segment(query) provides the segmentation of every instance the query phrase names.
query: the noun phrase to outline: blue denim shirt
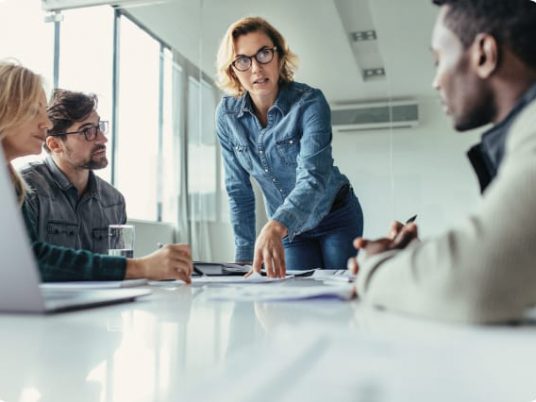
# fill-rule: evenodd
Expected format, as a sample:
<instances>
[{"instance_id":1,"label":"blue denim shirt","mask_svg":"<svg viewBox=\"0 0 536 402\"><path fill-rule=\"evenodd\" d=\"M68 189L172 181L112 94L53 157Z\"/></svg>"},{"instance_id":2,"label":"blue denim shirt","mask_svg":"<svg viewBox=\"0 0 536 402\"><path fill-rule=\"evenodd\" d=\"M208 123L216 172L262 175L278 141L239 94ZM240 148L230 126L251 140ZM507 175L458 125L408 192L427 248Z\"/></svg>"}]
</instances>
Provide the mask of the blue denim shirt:
<instances>
[{"instance_id":1,"label":"blue denim shirt","mask_svg":"<svg viewBox=\"0 0 536 402\"><path fill-rule=\"evenodd\" d=\"M331 142L332 134L330 108L321 91L300 83L295 82L281 86L276 101L269 109L267 126L263 127L254 113L253 105L248 94L238 97L225 96L216 109L216 125L225 167L225 180L230 204L232 224L235 236L236 260L245 261L252 260L255 240L255 200L250 180L251 176L257 181L263 192L267 215L287 227L289 241L295 236L313 228L328 214L337 192L348 180L333 163Z\"/></svg>"}]
</instances>

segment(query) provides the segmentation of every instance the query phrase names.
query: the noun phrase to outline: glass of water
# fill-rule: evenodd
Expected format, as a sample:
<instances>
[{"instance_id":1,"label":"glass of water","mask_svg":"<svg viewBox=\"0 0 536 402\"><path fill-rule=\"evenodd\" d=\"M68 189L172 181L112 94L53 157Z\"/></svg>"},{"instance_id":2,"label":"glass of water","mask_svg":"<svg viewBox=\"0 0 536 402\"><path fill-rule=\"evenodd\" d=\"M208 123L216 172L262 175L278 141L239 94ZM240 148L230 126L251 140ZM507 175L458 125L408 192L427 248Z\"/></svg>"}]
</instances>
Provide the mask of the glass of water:
<instances>
[{"instance_id":1,"label":"glass of water","mask_svg":"<svg viewBox=\"0 0 536 402\"><path fill-rule=\"evenodd\" d=\"M135 234L134 227L133 225L128 225L118 224L116 225L109 225L108 230L108 254L114 256L122 256L128 258L133 258L133 254Z\"/></svg>"}]
</instances>

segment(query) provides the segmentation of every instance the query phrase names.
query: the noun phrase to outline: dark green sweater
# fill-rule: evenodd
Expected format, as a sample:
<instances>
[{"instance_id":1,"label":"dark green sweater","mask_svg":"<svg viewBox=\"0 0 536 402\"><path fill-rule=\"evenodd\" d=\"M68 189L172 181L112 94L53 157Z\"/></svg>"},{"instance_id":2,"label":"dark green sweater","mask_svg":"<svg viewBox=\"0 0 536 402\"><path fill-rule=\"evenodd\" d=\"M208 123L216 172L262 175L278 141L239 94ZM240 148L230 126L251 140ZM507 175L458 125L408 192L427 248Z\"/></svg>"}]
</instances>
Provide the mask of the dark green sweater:
<instances>
[{"instance_id":1,"label":"dark green sweater","mask_svg":"<svg viewBox=\"0 0 536 402\"><path fill-rule=\"evenodd\" d=\"M43 282L78 281L86 281L93 280L97 281L108 280L120 280L124 279L126 268L126 258L97 254L84 250L78 250L57 246L47 243L38 240L36 234L36 222L32 222L30 215L26 213L26 209L23 204L22 211L28 234L31 240L35 257L37 261Z\"/></svg>"}]
</instances>

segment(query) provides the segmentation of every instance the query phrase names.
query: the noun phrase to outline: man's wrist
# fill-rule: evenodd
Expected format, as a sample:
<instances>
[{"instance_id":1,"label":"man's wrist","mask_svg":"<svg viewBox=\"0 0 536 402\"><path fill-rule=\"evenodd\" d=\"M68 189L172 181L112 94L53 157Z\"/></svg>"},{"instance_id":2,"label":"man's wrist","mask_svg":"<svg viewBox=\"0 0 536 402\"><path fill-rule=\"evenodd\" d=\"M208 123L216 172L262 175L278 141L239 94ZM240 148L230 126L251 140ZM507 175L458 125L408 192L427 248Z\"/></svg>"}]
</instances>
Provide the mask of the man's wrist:
<instances>
[{"instance_id":1,"label":"man's wrist","mask_svg":"<svg viewBox=\"0 0 536 402\"><path fill-rule=\"evenodd\" d=\"M127 259L127 263L125 273L125 279L129 279L144 278L145 276L142 263L139 259Z\"/></svg>"}]
</instances>

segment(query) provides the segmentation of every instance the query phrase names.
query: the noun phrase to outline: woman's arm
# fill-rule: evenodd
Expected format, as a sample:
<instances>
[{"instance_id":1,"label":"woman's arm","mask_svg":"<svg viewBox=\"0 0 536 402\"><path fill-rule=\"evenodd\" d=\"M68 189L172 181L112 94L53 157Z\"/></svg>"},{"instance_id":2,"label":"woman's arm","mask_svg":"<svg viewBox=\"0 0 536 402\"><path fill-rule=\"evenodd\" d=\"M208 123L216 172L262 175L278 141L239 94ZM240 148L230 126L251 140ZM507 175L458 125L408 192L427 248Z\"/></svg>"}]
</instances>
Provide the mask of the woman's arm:
<instances>
[{"instance_id":1,"label":"woman's arm","mask_svg":"<svg viewBox=\"0 0 536 402\"><path fill-rule=\"evenodd\" d=\"M231 219L235 240L235 261L252 261L255 241L255 199L248 172L244 169L236 158L232 143L229 139L229 135L221 116L222 112L220 106L217 111L216 127L221 149L225 172L225 184L229 199Z\"/></svg>"},{"instance_id":2,"label":"woman's arm","mask_svg":"<svg viewBox=\"0 0 536 402\"><path fill-rule=\"evenodd\" d=\"M321 91L315 90L302 101L304 110L301 121L302 137L300 141L300 151L297 158L296 179L295 187L286 198L284 202L275 212L272 219L284 225L288 230L290 240L297 234L303 231L306 222L312 213L318 213L317 207L326 190L333 168L332 149L331 145L332 137L330 108Z\"/></svg>"}]
</instances>

